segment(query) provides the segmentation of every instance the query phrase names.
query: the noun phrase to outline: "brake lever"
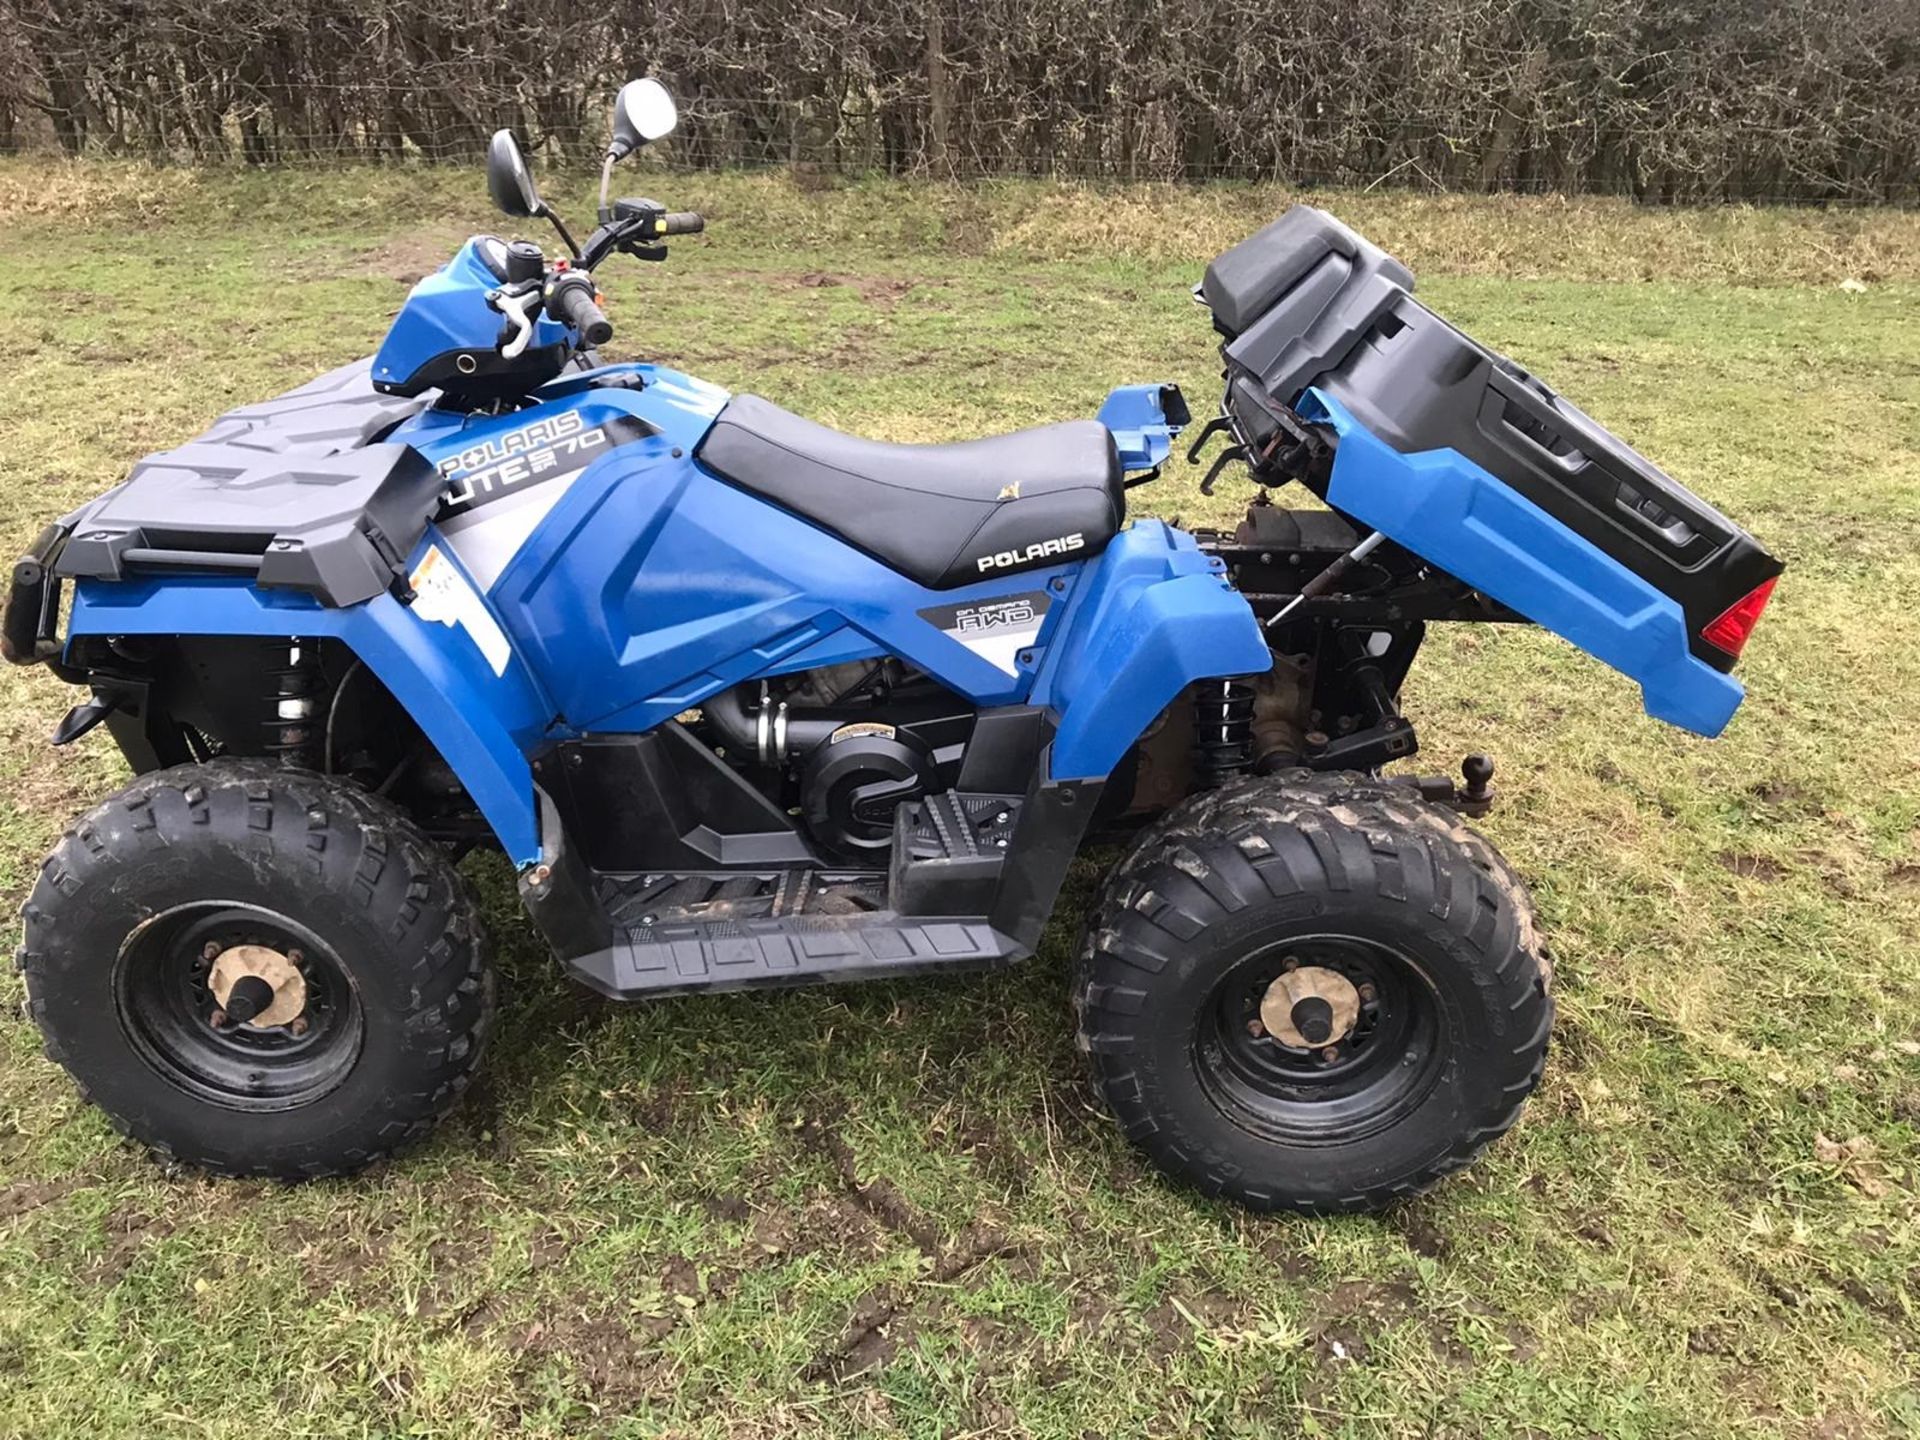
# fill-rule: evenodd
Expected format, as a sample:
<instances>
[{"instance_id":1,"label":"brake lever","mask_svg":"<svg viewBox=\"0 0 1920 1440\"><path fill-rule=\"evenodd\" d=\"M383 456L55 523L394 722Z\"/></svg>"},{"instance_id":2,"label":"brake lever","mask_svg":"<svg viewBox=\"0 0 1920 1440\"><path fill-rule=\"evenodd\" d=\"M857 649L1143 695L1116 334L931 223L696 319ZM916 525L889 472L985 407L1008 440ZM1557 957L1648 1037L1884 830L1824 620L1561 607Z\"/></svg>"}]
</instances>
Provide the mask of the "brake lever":
<instances>
[{"instance_id":1,"label":"brake lever","mask_svg":"<svg viewBox=\"0 0 1920 1440\"><path fill-rule=\"evenodd\" d=\"M522 287L496 289L488 294L489 304L505 318L513 333L499 344L501 356L509 360L517 359L527 348L534 334L533 316L542 305L542 288L539 282L523 282Z\"/></svg>"}]
</instances>

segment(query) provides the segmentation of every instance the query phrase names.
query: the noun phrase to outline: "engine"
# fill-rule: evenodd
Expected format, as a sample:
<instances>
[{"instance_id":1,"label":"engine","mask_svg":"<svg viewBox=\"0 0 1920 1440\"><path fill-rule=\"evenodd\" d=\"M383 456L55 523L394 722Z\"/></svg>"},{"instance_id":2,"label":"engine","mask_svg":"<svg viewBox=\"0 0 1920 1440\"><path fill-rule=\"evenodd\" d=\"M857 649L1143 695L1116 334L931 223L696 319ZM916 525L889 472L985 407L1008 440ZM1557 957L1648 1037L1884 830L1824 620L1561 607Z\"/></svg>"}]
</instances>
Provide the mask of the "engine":
<instances>
[{"instance_id":1,"label":"engine","mask_svg":"<svg viewBox=\"0 0 1920 1440\"><path fill-rule=\"evenodd\" d=\"M837 665L738 688L710 698L702 707L702 737L773 802L799 817L812 843L822 851L852 865L875 867L885 865L898 805L954 786L976 717L968 702L893 659Z\"/></svg>"}]
</instances>

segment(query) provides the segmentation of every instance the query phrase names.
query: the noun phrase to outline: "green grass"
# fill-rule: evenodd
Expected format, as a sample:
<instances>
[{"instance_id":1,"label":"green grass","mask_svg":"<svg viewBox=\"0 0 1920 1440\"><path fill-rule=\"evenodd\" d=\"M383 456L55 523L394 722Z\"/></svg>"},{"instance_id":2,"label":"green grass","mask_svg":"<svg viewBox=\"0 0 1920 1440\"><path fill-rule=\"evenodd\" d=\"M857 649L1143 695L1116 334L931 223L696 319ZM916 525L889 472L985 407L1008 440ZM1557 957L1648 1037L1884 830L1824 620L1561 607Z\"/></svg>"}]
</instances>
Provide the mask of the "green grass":
<instances>
[{"instance_id":1,"label":"green grass","mask_svg":"<svg viewBox=\"0 0 1920 1440\"><path fill-rule=\"evenodd\" d=\"M1065 957L1092 873L1077 873L1042 956L1001 976L614 1008L567 985L485 865L505 971L503 1028L480 1090L425 1151L354 1181L289 1189L170 1176L121 1144L41 1055L8 975L0 1034L0 1433L30 1435L1240 1435L1865 1436L1920 1433L1920 753L1914 607L1920 588L1920 218L1868 212L1640 212L1602 202L1327 197L1411 261L1436 308L1539 370L1767 539L1792 566L1742 668L1752 697L1723 740L1707 745L1645 720L1629 685L1544 634L1460 627L1435 636L1407 696L1435 770L1475 747L1499 757L1503 804L1483 826L1533 883L1555 950L1561 1016L1547 1080L1519 1129L1465 1176L1387 1217L1319 1222L1256 1218L1160 1185L1109 1129L1081 1081L1064 1004ZM1210 252L1279 209L1280 192L863 186L813 193L765 179L649 176L646 188L715 218L670 264L606 276L619 353L656 355L832 422L885 437L937 438L1091 412L1111 384L1167 377L1205 398L1218 369L1206 323L1184 294ZM0 163L0 540L18 548L45 522L215 415L371 349L410 281L487 218L478 175L443 172L245 175ZM0 888L16 903L64 819L114 786L120 767L99 741L58 754L44 740L71 695L41 672L0 686ZM1180 469L1136 499L1156 513L1226 521L1245 493L1202 499ZM582 179L553 185L584 213Z\"/></svg>"}]
</instances>

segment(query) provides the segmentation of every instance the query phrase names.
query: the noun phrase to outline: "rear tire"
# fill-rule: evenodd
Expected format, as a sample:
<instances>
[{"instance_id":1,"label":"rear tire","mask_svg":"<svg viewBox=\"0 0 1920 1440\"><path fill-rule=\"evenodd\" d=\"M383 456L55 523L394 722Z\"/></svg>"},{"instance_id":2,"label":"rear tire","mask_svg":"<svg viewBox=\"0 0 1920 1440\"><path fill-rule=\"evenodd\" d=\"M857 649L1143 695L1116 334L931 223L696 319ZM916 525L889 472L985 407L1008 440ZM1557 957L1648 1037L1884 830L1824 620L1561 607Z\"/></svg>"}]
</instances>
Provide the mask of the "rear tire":
<instances>
[{"instance_id":1,"label":"rear tire","mask_svg":"<svg viewBox=\"0 0 1920 1440\"><path fill-rule=\"evenodd\" d=\"M122 1132L170 1159L227 1175L303 1179L355 1171L424 1136L454 1104L478 1066L494 1012L495 985L475 901L453 866L404 814L382 800L335 779L252 761L223 760L144 775L76 823L45 863L25 909L25 942L18 958L47 1051Z\"/></svg>"},{"instance_id":2,"label":"rear tire","mask_svg":"<svg viewBox=\"0 0 1920 1440\"><path fill-rule=\"evenodd\" d=\"M1139 838L1116 867L1091 918L1074 985L1081 1047L1090 1055L1096 1084L1126 1135L1169 1175L1255 1208L1330 1213L1372 1210L1425 1189L1469 1162L1512 1125L1542 1073L1553 1013L1547 961L1526 889L1489 844L1454 815L1397 786L1364 777L1294 773L1235 783L1182 804Z\"/></svg>"}]
</instances>

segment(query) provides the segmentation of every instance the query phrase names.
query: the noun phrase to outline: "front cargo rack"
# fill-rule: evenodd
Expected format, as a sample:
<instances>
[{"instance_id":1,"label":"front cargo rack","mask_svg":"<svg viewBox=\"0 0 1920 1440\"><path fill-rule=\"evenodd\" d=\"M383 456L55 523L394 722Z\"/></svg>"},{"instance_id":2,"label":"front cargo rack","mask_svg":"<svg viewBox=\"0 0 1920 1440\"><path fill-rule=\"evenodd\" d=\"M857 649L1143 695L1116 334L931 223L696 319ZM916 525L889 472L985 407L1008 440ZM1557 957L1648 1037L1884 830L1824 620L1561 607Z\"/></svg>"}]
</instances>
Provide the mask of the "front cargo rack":
<instances>
[{"instance_id":1,"label":"front cargo rack","mask_svg":"<svg viewBox=\"0 0 1920 1440\"><path fill-rule=\"evenodd\" d=\"M426 399L397 399L373 391L365 359L328 373L286 394L229 412L195 440L141 460L125 483L62 520L67 539L50 561L55 577L115 581L160 571L236 575L264 587L301 591L330 606L349 606L374 597L395 584L439 499L444 482L423 456L406 444L380 442L385 433L428 403Z\"/></svg>"}]
</instances>

